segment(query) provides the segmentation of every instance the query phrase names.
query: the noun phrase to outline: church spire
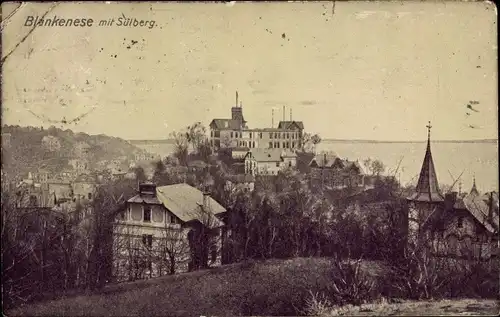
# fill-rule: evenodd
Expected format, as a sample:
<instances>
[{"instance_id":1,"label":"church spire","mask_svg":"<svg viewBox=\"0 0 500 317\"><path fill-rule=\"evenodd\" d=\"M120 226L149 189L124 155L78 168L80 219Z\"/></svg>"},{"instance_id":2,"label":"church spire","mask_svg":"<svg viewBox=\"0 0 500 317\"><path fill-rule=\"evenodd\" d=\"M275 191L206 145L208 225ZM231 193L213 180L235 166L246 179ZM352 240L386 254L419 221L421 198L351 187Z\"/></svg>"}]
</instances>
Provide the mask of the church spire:
<instances>
[{"instance_id":1,"label":"church spire","mask_svg":"<svg viewBox=\"0 0 500 317\"><path fill-rule=\"evenodd\" d=\"M416 193L409 198L410 200L426 202L439 202L444 200L440 192L432 156L430 144L430 131L432 127L429 120L429 124L426 126L428 130L428 136L426 152L424 158L418 181L416 188Z\"/></svg>"},{"instance_id":2,"label":"church spire","mask_svg":"<svg viewBox=\"0 0 500 317\"><path fill-rule=\"evenodd\" d=\"M473 185L470 192L471 195L479 195L479 193L476 186L475 174L473 177Z\"/></svg>"}]
</instances>

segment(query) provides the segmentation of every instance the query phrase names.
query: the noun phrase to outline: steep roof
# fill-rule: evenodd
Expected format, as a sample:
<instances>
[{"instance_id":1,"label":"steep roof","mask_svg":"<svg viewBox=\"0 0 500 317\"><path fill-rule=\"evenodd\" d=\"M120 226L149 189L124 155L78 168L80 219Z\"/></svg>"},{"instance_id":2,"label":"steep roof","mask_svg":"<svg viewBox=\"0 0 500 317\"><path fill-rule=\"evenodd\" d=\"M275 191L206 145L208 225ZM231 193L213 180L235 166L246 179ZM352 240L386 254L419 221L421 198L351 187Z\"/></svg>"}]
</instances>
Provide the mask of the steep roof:
<instances>
[{"instance_id":1,"label":"steep roof","mask_svg":"<svg viewBox=\"0 0 500 317\"><path fill-rule=\"evenodd\" d=\"M316 166L321 167L331 167L335 161L338 157L335 153L334 153L328 152L330 153L324 153L318 154L313 157L309 163L309 166L316 164Z\"/></svg>"},{"instance_id":2,"label":"steep roof","mask_svg":"<svg viewBox=\"0 0 500 317\"><path fill-rule=\"evenodd\" d=\"M470 195L479 195L479 193L477 189L475 180L475 176L474 175L473 181L473 185L470 192Z\"/></svg>"},{"instance_id":3,"label":"steep roof","mask_svg":"<svg viewBox=\"0 0 500 317\"><path fill-rule=\"evenodd\" d=\"M231 130L236 130L241 128L241 123L239 120L227 119L213 119L211 123L210 122L210 126L216 128L214 129L222 130L226 129Z\"/></svg>"},{"instance_id":4,"label":"steep roof","mask_svg":"<svg viewBox=\"0 0 500 317\"><path fill-rule=\"evenodd\" d=\"M303 130L304 128L303 122L301 121L280 121L278 127L280 129L294 129L294 126L299 129Z\"/></svg>"},{"instance_id":5,"label":"steep roof","mask_svg":"<svg viewBox=\"0 0 500 317\"><path fill-rule=\"evenodd\" d=\"M131 198L126 202L131 203L136 203L143 204L141 203L157 205L161 205L162 203L156 196L150 195L141 195L139 194Z\"/></svg>"},{"instance_id":6,"label":"steep roof","mask_svg":"<svg viewBox=\"0 0 500 317\"><path fill-rule=\"evenodd\" d=\"M412 201L429 202L441 202L445 200L440 192L437 179L437 175L435 169L431 151L430 142L430 130L431 126L429 121L428 130L428 136L426 152L424 158L418 181L415 194L412 195L407 199Z\"/></svg>"},{"instance_id":7,"label":"steep roof","mask_svg":"<svg viewBox=\"0 0 500 317\"><path fill-rule=\"evenodd\" d=\"M165 186L157 187L157 199L170 211L183 221L186 222L197 220L203 223L207 216L207 212L202 210L203 200L203 193L199 190L187 184L175 184ZM212 198L208 196L210 208L208 212L212 215L217 215L226 212L225 208ZM222 226L224 223L215 217L211 217L209 226L212 227Z\"/></svg>"},{"instance_id":8,"label":"steep roof","mask_svg":"<svg viewBox=\"0 0 500 317\"><path fill-rule=\"evenodd\" d=\"M499 230L499 220L498 197L498 193L490 193L483 195L470 194L463 198L463 202L466 208L480 223L484 225L487 230L492 233ZM492 208L492 219L489 218L490 207ZM490 206L490 199L493 200ZM492 195L491 197L488 195Z\"/></svg>"}]
</instances>

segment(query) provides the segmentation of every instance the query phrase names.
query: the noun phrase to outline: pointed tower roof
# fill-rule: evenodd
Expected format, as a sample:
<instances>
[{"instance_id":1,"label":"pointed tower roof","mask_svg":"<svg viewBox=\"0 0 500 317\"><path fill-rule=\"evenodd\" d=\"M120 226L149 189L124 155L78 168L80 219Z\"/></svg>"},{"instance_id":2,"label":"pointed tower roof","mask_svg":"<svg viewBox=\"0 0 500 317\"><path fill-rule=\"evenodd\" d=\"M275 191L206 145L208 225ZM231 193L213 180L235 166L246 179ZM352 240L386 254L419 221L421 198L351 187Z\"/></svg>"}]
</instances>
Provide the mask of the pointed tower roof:
<instances>
[{"instance_id":1,"label":"pointed tower roof","mask_svg":"<svg viewBox=\"0 0 500 317\"><path fill-rule=\"evenodd\" d=\"M426 152L424 158L418 181L416 188L416 193L409 197L408 199L413 201L430 202L442 202L444 199L439 189L438 183L432 156L430 144L430 131L431 127L430 123L426 126L428 129L428 136Z\"/></svg>"},{"instance_id":2,"label":"pointed tower roof","mask_svg":"<svg viewBox=\"0 0 500 317\"><path fill-rule=\"evenodd\" d=\"M473 177L473 185L470 191L469 195L474 195L479 196L479 193L477 189L475 179L475 174Z\"/></svg>"}]
</instances>

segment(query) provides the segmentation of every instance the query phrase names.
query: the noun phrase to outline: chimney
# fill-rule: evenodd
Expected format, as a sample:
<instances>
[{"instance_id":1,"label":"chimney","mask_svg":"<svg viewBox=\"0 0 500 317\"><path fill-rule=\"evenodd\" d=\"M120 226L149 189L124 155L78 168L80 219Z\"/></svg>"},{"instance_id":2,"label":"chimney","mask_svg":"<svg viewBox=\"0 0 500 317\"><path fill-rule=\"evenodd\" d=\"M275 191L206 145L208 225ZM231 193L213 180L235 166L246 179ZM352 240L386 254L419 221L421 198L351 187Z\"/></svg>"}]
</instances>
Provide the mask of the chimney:
<instances>
[{"instance_id":1,"label":"chimney","mask_svg":"<svg viewBox=\"0 0 500 317\"><path fill-rule=\"evenodd\" d=\"M156 185L153 183L146 182L146 183L139 184L139 191L141 196L146 195L156 195Z\"/></svg>"},{"instance_id":2,"label":"chimney","mask_svg":"<svg viewBox=\"0 0 500 317\"><path fill-rule=\"evenodd\" d=\"M454 191L455 192L452 192L445 194L445 198L444 202L445 206L445 211L452 211L454 206L456 202L458 193Z\"/></svg>"},{"instance_id":3,"label":"chimney","mask_svg":"<svg viewBox=\"0 0 500 317\"><path fill-rule=\"evenodd\" d=\"M203 193L203 208L205 212L210 210L210 195L208 191L206 189Z\"/></svg>"},{"instance_id":4,"label":"chimney","mask_svg":"<svg viewBox=\"0 0 500 317\"><path fill-rule=\"evenodd\" d=\"M272 123L271 128L274 128L274 108L272 108Z\"/></svg>"},{"instance_id":5,"label":"chimney","mask_svg":"<svg viewBox=\"0 0 500 317\"><path fill-rule=\"evenodd\" d=\"M290 121L292 121L292 110L290 107Z\"/></svg>"},{"instance_id":6,"label":"chimney","mask_svg":"<svg viewBox=\"0 0 500 317\"><path fill-rule=\"evenodd\" d=\"M283 104L283 121L285 121L285 107Z\"/></svg>"},{"instance_id":7,"label":"chimney","mask_svg":"<svg viewBox=\"0 0 500 317\"><path fill-rule=\"evenodd\" d=\"M236 90L236 102L235 106L238 107L238 93Z\"/></svg>"}]
</instances>

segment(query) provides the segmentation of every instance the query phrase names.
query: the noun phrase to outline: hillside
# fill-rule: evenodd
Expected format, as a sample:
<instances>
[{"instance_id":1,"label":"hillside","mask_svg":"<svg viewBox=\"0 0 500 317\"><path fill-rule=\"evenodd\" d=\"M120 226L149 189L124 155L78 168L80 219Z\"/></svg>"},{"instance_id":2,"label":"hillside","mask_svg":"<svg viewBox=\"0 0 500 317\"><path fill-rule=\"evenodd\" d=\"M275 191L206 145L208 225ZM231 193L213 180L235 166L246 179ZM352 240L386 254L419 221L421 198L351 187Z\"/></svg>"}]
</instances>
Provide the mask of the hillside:
<instances>
[{"instance_id":1,"label":"hillside","mask_svg":"<svg viewBox=\"0 0 500 317\"><path fill-rule=\"evenodd\" d=\"M232 264L209 270L180 274L142 281L112 285L105 288L101 294L88 296L83 295L25 306L13 311L6 311L7 316L34 316L38 315L51 316L82 316L192 316L209 315L224 316L247 315L285 315L292 316L297 315L296 307L300 307L308 295L308 290L323 290L328 282L331 271L331 260L324 258L298 258L289 260L271 260L263 262ZM364 266L371 271L377 272L378 264L372 262Z\"/></svg>"},{"instance_id":2,"label":"hillside","mask_svg":"<svg viewBox=\"0 0 500 317\"><path fill-rule=\"evenodd\" d=\"M31 170L36 170L40 168L44 168L48 170L60 170L67 167L69 160L75 158L81 158L83 151L90 162L96 162L100 160L109 160L121 157L133 158L134 153L142 150L122 139L103 135L89 135L85 133L76 133L69 129L63 130L53 127L46 129L35 127L26 127L3 125L1 134L10 133L10 145L6 147L2 141L2 156L3 169L8 173L15 175L24 174Z\"/></svg>"},{"instance_id":3,"label":"hillside","mask_svg":"<svg viewBox=\"0 0 500 317\"><path fill-rule=\"evenodd\" d=\"M143 316L189 316L212 315L220 316L253 315L269 316L276 315L299 315L311 291L323 293L333 274L331 260L324 258L297 258L288 260L270 260L263 262L242 263L229 265L209 270L180 274L153 279L107 286L100 294L88 295L80 295L28 305L5 313L9 316ZM357 314L368 315L387 315L399 313L410 315L428 314L441 315L454 315L464 312L479 314L490 314L498 312L498 303L493 300L456 300L452 301L420 302L405 301L398 303L388 303L384 301L373 305L349 306L339 309L325 309L321 314L327 316ZM362 270L377 281L383 280L386 273L384 268L379 262L363 262Z\"/></svg>"}]
</instances>

